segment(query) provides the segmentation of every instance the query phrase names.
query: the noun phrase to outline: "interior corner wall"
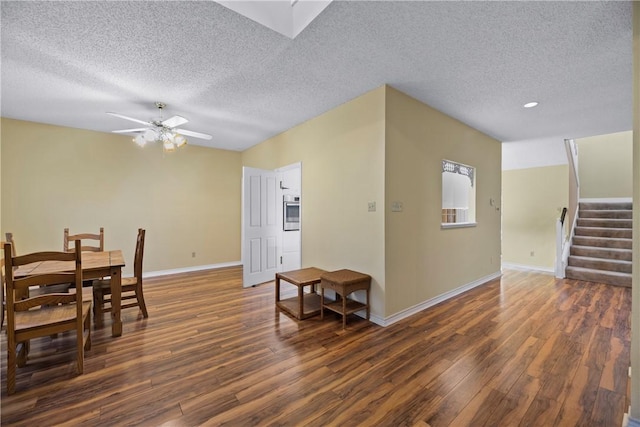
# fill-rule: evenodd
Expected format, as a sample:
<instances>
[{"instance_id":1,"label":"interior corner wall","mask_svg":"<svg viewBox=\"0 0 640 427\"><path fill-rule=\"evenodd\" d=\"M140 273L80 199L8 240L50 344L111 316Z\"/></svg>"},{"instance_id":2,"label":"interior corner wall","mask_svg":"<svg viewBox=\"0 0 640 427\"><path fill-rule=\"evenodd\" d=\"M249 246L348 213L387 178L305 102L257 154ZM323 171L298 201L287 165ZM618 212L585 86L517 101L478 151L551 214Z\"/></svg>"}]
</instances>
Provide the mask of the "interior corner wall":
<instances>
[{"instance_id":1,"label":"interior corner wall","mask_svg":"<svg viewBox=\"0 0 640 427\"><path fill-rule=\"evenodd\" d=\"M285 165L302 162L301 217L302 267L313 266L327 270L350 269L372 275L371 300L371 317L383 316L385 291L384 258L384 86L352 100L249 149L242 152L242 165L262 169L273 170ZM368 212L368 202L377 202L376 212Z\"/></svg>"},{"instance_id":2,"label":"interior corner wall","mask_svg":"<svg viewBox=\"0 0 640 427\"><path fill-rule=\"evenodd\" d=\"M563 209L569 203L569 165L564 165L551 166L502 171L502 195L503 199L502 222L502 262L515 265L548 271L554 271L556 251L556 223Z\"/></svg>"},{"instance_id":3,"label":"interior corner wall","mask_svg":"<svg viewBox=\"0 0 640 427\"><path fill-rule=\"evenodd\" d=\"M127 263L125 272L132 273L137 227L147 229L145 250L144 271L148 272L240 262L241 153L189 145L173 153L165 154L159 144L151 144L141 149L125 136L1 118L1 164L2 233L14 232L18 253L62 249L63 229L68 226L72 233L97 231L101 227L105 227L105 245L107 249L122 249Z\"/></svg>"},{"instance_id":4,"label":"interior corner wall","mask_svg":"<svg viewBox=\"0 0 640 427\"><path fill-rule=\"evenodd\" d=\"M387 87L386 91L385 216L386 317L388 317L482 279L499 273L501 245L500 235L501 165L501 143L391 87ZM476 227L441 229L442 163L444 159L476 167ZM402 211L390 211L394 202L402 202Z\"/></svg>"},{"instance_id":5,"label":"interior corner wall","mask_svg":"<svg viewBox=\"0 0 640 427\"><path fill-rule=\"evenodd\" d=\"M580 186L580 198L632 198L633 190L632 131L616 133L576 139L578 150L578 162Z\"/></svg>"}]
</instances>

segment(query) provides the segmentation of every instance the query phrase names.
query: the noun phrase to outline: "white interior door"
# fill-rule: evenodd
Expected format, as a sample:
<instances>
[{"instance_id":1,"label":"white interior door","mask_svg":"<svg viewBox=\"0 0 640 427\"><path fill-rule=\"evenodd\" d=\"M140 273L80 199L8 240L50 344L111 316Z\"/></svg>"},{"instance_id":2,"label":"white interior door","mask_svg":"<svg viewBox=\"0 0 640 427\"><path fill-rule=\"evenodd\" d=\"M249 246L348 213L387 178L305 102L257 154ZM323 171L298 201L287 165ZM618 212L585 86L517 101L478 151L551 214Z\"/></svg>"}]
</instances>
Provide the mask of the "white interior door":
<instances>
[{"instance_id":1,"label":"white interior door","mask_svg":"<svg viewBox=\"0 0 640 427\"><path fill-rule=\"evenodd\" d=\"M278 250L280 246L281 232L281 219L278 213L281 200L278 180L275 172L247 167L243 167L243 194L242 249L243 275L243 286L247 287L273 280L278 269Z\"/></svg>"}]
</instances>

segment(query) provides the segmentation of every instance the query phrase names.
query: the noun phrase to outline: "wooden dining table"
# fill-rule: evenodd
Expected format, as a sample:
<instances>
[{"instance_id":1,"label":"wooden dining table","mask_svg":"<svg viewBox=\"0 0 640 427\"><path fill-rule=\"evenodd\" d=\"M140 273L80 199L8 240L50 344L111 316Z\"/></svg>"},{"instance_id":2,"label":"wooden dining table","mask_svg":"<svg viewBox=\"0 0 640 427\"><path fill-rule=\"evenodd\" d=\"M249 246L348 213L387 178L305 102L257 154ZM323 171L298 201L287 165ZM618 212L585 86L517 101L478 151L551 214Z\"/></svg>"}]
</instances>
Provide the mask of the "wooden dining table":
<instances>
[{"instance_id":1,"label":"wooden dining table","mask_svg":"<svg viewBox=\"0 0 640 427\"><path fill-rule=\"evenodd\" d=\"M125 264L123 255L121 250L111 250L113 251L95 252L82 252L82 268L83 280L97 279L110 276L111 292L111 297L112 337L121 336L122 332L121 309L121 271ZM75 262L71 261L44 261L21 266L14 270L14 277L20 277L58 272L74 271L75 267Z\"/></svg>"}]
</instances>

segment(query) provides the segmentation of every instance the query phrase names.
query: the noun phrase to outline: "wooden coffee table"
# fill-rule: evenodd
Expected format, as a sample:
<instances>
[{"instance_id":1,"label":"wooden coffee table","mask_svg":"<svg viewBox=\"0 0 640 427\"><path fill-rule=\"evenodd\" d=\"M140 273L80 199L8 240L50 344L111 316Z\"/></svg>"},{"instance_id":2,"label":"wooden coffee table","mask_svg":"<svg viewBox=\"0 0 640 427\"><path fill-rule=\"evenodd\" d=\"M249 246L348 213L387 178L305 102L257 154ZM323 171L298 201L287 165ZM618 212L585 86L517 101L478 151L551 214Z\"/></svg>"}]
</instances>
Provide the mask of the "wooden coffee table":
<instances>
[{"instance_id":1,"label":"wooden coffee table","mask_svg":"<svg viewBox=\"0 0 640 427\"><path fill-rule=\"evenodd\" d=\"M276 306L282 310L301 320L320 314L320 297L316 292L316 284L320 283L322 274L327 271L313 267L290 271L286 272L276 273L275 278L275 294ZM282 300L280 298L280 283L281 279L298 287L298 296ZM304 293L304 286L311 286L311 293Z\"/></svg>"}]
</instances>

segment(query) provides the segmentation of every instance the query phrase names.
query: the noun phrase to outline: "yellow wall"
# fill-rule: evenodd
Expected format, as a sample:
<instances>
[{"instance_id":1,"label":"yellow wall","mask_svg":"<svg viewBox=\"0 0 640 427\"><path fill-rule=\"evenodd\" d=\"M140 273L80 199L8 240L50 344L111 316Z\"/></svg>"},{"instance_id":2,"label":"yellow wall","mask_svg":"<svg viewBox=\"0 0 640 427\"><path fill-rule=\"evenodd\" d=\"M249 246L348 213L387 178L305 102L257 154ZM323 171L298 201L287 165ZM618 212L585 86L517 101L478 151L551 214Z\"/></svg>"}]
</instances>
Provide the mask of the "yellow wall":
<instances>
[{"instance_id":1,"label":"yellow wall","mask_svg":"<svg viewBox=\"0 0 640 427\"><path fill-rule=\"evenodd\" d=\"M569 199L569 165L552 166L502 171L503 210L502 215L502 262L554 271L556 248L556 223L561 214L562 208L567 206ZM567 217L567 221L573 220Z\"/></svg>"},{"instance_id":2,"label":"yellow wall","mask_svg":"<svg viewBox=\"0 0 640 427\"><path fill-rule=\"evenodd\" d=\"M578 159L580 186L580 198L632 198L633 184L632 171L633 167L632 154L632 131L576 139L578 146Z\"/></svg>"},{"instance_id":3,"label":"yellow wall","mask_svg":"<svg viewBox=\"0 0 640 427\"><path fill-rule=\"evenodd\" d=\"M494 198L496 206L500 206L501 182L501 143L388 86L386 102L386 143L385 182L386 242L385 246L386 266L386 316L391 315L500 271L500 212L489 203ZM441 230L442 171L441 163L443 158L476 167L476 227ZM403 212L390 212L392 202L402 202Z\"/></svg>"},{"instance_id":4,"label":"yellow wall","mask_svg":"<svg viewBox=\"0 0 640 427\"><path fill-rule=\"evenodd\" d=\"M157 143L141 148L132 143L129 137L2 118L2 164L2 232L13 231L19 253L41 250L62 250L63 229L68 226L71 232L96 232L102 225L105 229L105 244L107 248L122 248L128 264L125 272L131 272L137 227L147 228L144 267L145 272L240 261L241 153L188 145L175 153L165 154Z\"/></svg>"},{"instance_id":5,"label":"yellow wall","mask_svg":"<svg viewBox=\"0 0 640 427\"><path fill-rule=\"evenodd\" d=\"M273 169L298 162L302 163L301 221L302 257L302 267L313 266L328 270L347 268L372 275L372 315L384 315L384 200L384 102L385 88L381 87L357 98L247 150L242 153L242 162L244 166L266 169ZM368 212L368 201L377 201L377 212Z\"/></svg>"},{"instance_id":6,"label":"yellow wall","mask_svg":"<svg viewBox=\"0 0 640 427\"><path fill-rule=\"evenodd\" d=\"M302 162L302 265L329 269L350 268L372 275L372 315L384 319L464 285L498 272L500 268L500 212L488 205L490 197L500 203L501 146L499 142L387 86L383 86L243 152L242 165L271 170L295 162ZM441 231L441 161L445 158L476 166L478 176L478 227ZM403 213L390 212L391 201L403 201ZM367 212L367 202L376 202L376 212Z\"/></svg>"}]
</instances>

